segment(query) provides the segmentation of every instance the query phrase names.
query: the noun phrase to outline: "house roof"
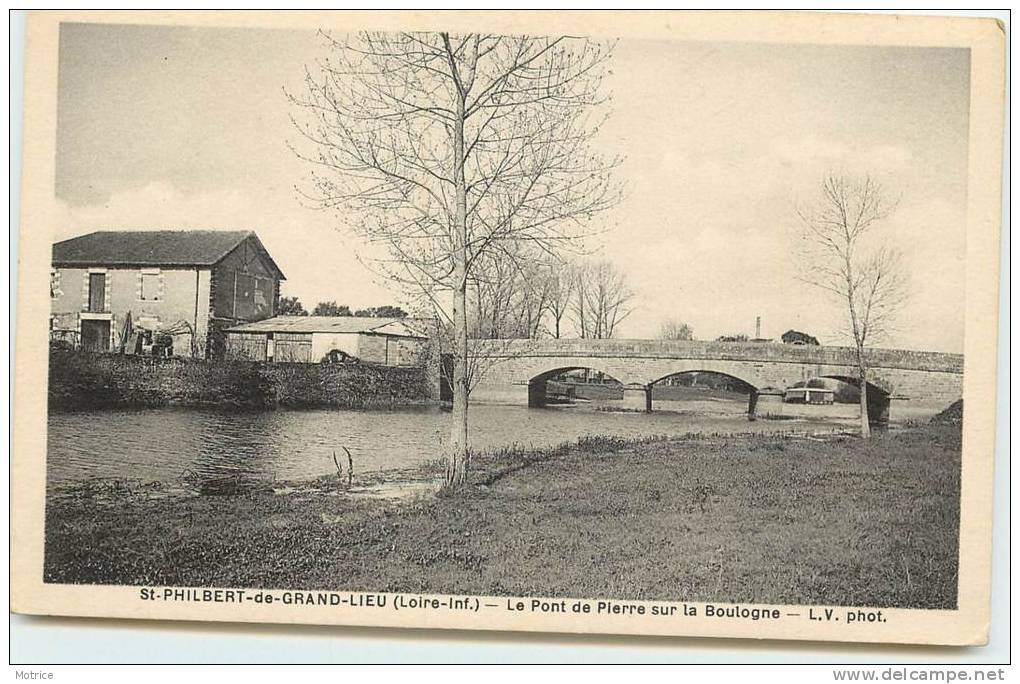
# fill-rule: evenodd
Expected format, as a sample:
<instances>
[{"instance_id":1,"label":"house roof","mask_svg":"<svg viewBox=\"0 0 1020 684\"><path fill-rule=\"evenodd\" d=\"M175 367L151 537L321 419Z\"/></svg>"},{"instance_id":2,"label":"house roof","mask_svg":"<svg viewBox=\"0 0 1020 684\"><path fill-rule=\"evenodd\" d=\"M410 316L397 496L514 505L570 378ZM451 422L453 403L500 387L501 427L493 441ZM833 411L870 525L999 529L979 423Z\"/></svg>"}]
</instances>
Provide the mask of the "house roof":
<instances>
[{"instance_id":1,"label":"house roof","mask_svg":"<svg viewBox=\"0 0 1020 684\"><path fill-rule=\"evenodd\" d=\"M423 338L422 334L414 332L404 321L404 319L348 316L277 316L268 319L229 328L226 332L261 333L320 333L349 334L364 333Z\"/></svg>"},{"instance_id":2,"label":"house roof","mask_svg":"<svg viewBox=\"0 0 1020 684\"><path fill-rule=\"evenodd\" d=\"M158 230L154 231L99 231L55 243L52 249L53 266L71 267L81 266L212 266L218 263L246 239L253 239L262 254L282 280L284 275L253 231L179 230Z\"/></svg>"}]
</instances>

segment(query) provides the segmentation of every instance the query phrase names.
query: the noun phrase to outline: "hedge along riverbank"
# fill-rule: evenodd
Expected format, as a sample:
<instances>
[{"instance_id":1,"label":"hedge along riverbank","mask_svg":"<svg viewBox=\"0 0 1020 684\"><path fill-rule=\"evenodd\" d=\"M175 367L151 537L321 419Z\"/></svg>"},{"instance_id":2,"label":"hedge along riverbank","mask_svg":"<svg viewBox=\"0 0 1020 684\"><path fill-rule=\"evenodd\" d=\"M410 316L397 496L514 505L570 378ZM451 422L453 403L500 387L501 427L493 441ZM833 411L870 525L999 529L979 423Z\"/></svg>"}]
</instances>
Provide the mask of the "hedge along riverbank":
<instances>
[{"instance_id":1,"label":"hedge along riverbank","mask_svg":"<svg viewBox=\"0 0 1020 684\"><path fill-rule=\"evenodd\" d=\"M124 355L50 351L48 397L50 410L77 410L102 407L141 408L168 406L216 406L262 408L285 407L328 407L356 409L421 405L433 402L438 394L438 381L432 383L426 369L389 367L369 364L346 365L258 363L237 361L196 360L180 358L164 359Z\"/></svg>"}]
</instances>

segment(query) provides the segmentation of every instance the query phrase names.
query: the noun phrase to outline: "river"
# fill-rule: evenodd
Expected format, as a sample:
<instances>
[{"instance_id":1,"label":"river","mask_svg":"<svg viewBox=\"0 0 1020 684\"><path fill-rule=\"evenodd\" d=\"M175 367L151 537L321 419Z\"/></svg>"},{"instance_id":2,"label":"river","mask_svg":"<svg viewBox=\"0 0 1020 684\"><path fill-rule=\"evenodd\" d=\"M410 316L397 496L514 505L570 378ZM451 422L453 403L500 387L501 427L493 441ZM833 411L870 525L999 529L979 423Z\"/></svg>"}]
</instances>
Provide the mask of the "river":
<instances>
[{"instance_id":1,"label":"river","mask_svg":"<svg viewBox=\"0 0 1020 684\"><path fill-rule=\"evenodd\" d=\"M48 421L47 473L49 486L93 478L117 478L148 481L174 481L189 473L205 478L239 475L280 480L304 480L335 472L334 451L344 461L343 445L352 451L355 473L392 470L418 465L441 456L451 415L439 409L379 411L283 410L253 412L167 408L131 410L108 410L50 414ZM829 430L853 424L853 407L841 407L826 420L746 421L744 401L726 401L682 402L682 411L658 411L650 414L601 411L581 406L535 409L513 406L473 404L470 412L472 448L478 450L514 445L545 447L576 439L589 433L628 437L695 432L770 432L794 430Z\"/></svg>"}]
</instances>

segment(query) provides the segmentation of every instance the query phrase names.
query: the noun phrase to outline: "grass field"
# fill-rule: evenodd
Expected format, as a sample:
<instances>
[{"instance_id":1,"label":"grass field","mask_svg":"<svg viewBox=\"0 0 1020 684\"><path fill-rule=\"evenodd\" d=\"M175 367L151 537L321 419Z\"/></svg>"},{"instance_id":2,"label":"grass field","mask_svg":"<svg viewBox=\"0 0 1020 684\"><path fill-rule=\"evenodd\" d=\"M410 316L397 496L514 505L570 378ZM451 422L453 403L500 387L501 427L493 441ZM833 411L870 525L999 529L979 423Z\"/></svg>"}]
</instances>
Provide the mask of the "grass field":
<instances>
[{"instance_id":1,"label":"grass field","mask_svg":"<svg viewBox=\"0 0 1020 684\"><path fill-rule=\"evenodd\" d=\"M233 496L200 496L182 487L94 484L50 496L47 508L45 578L47 582L328 589L570 597L951 608L956 605L960 475L959 426L930 426L881 435L866 443L850 436L825 439L755 436L669 438L630 442L600 437L542 452L509 451L476 458L471 484L465 491L382 501L338 492L334 479L298 484L279 493L262 488Z\"/></svg>"}]
</instances>

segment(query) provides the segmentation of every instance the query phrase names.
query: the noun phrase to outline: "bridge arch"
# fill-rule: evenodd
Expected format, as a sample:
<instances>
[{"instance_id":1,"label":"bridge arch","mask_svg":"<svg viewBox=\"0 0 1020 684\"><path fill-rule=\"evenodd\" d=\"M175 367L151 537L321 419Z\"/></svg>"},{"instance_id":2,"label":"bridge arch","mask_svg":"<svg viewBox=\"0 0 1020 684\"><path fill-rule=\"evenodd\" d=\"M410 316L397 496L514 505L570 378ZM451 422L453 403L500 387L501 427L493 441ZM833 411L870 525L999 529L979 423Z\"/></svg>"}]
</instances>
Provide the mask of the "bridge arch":
<instances>
[{"instance_id":1,"label":"bridge arch","mask_svg":"<svg viewBox=\"0 0 1020 684\"><path fill-rule=\"evenodd\" d=\"M548 382L554 378L568 372L582 370L588 370L593 371L623 386L626 384L613 373L604 370L597 365L579 365L575 364L544 370L528 379L528 407L533 408L541 408L547 405L548 387Z\"/></svg>"},{"instance_id":2,"label":"bridge arch","mask_svg":"<svg viewBox=\"0 0 1020 684\"><path fill-rule=\"evenodd\" d=\"M883 427L889 425L890 405L892 393L891 388L886 388L869 381L866 381L868 420L872 426ZM833 374L824 374L817 377L838 380L860 390L860 379L851 375Z\"/></svg>"},{"instance_id":3,"label":"bridge arch","mask_svg":"<svg viewBox=\"0 0 1020 684\"><path fill-rule=\"evenodd\" d=\"M759 390L754 383L745 378L747 374L743 377L728 372L706 368L701 368L700 366L695 368L679 370L663 375L652 381L647 385L651 388L661 383L666 380L686 375L700 374L725 377L736 382L742 389L746 389L748 393Z\"/></svg>"},{"instance_id":4,"label":"bridge arch","mask_svg":"<svg viewBox=\"0 0 1020 684\"><path fill-rule=\"evenodd\" d=\"M760 381L756 378L752 381L747 379L750 374L746 373L740 373L735 369L731 372L706 367L702 364L695 363L694 367L670 372L651 381L648 385L646 402L648 411L654 410L655 401L669 401L668 391L663 384L672 378L681 378L685 376L694 376L695 380L690 386L694 387L698 377L704 375L716 380L709 379L705 384L710 385L714 389L718 390L718 378L726 378L726 391L747 395L747 413L749 418L753 419L756 406L758 402L758 388L754 383ZM680 401L690 401L696 398L680 393ZM656 386L660 387L658 398L654 397ZM665 392L668 397L661 397Z\"/></svg>"},{"instance_id":5,"label":"bridge arch","mask_svg":"<svg viewBox=\"0 0 1020 684\"><path fill-rule=\"evenodd\" d=\"M850 375L835 373L824 373L817 376L818 378L838 380L859 389L860 385L859 378ZM873 394L887 396L892 394L891 389L870 381L866 382L868 395Z\"/></svg>"},{"instance_id":6,"label":"bridge arch","mask_svg":"<svg viewBox=\"0 0 1020 684\"><path fill-rule=\"evenodd\" d=\"M704 364L687 364L684 368L671 371L654 379L646 387L646 406L648 411L653 410L654 401L653 396L656 386L662 387L664 382L672 378L679 378L692 375L697 376L704 375L716 378L727 378L730 382L729 390L736 386L737 392L747 395L747 414L750 419L754 420L755 410L759 394L759 388L756 383L762 382L756 378L749 380L750 373L742 372L736 368L723 370L709 367Z\"/></svg>"},{"instance_id":7,"label":"bridge arch","mask_svg":"<svg viewBox=\"0 0 1020 684\"><path fill-rule=\"evenodd\" d=\"M584 370L590 370L622 383L615 374L601 367L597 364L591 364L589 365L573 365L563 366L542 371L534 375L529 379L529 383L536 382L544 382L563 374L571 371Z\"/></svg>"}]
</instances>

